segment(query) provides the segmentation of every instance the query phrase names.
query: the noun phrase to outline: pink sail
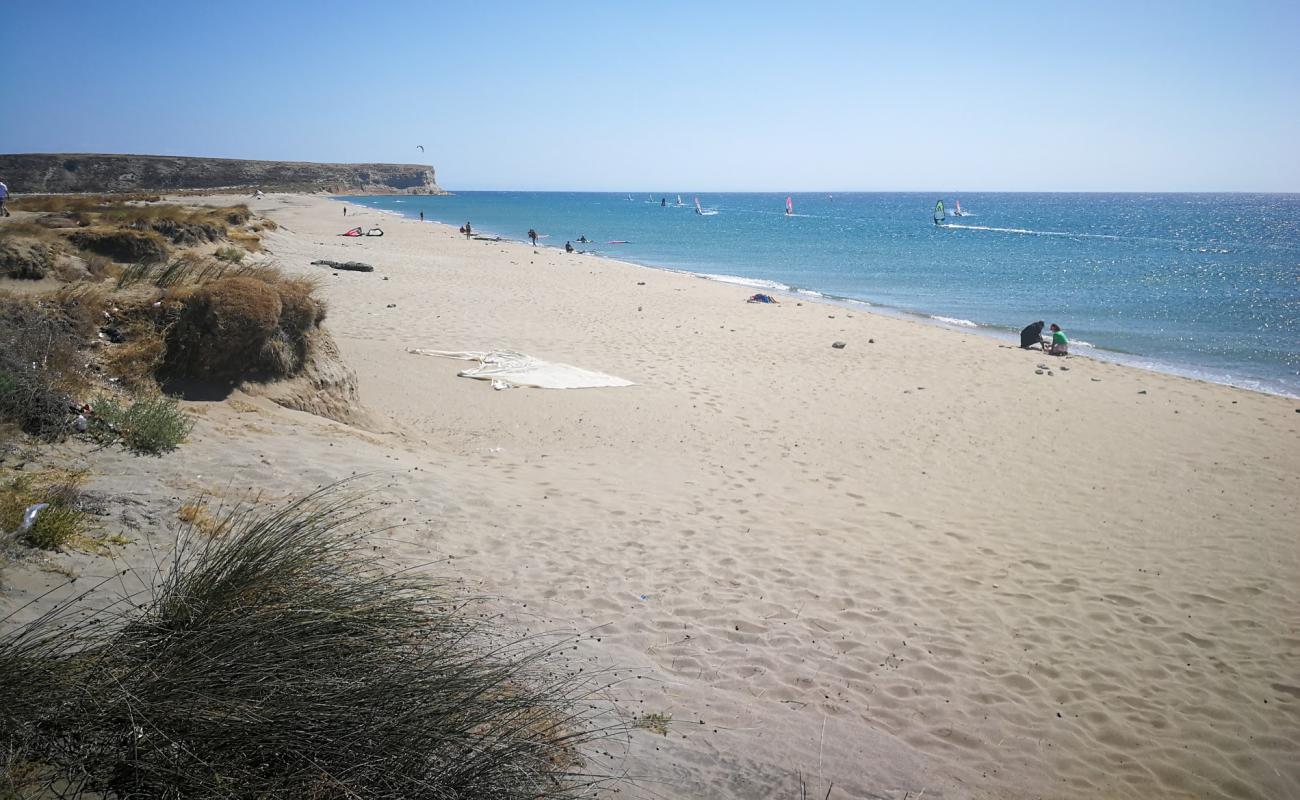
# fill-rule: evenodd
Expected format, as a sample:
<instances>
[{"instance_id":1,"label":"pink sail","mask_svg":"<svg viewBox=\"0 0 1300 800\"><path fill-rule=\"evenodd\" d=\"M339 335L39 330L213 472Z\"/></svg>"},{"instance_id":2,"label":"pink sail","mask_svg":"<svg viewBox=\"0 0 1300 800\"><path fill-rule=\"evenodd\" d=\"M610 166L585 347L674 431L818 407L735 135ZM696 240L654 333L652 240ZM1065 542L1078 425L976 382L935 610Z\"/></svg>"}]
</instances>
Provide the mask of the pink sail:
<instances>
[{"instance_id":1,"label":"pink sail","mask_svg":"<svg viewBox=\"0 0 1300 800\"><path fill-rule=\"evenodd\" d=\"M793 214L792 198L789 195L786 199L786 209L785 214L789 215Z\"/></svg>"}]
</instances>

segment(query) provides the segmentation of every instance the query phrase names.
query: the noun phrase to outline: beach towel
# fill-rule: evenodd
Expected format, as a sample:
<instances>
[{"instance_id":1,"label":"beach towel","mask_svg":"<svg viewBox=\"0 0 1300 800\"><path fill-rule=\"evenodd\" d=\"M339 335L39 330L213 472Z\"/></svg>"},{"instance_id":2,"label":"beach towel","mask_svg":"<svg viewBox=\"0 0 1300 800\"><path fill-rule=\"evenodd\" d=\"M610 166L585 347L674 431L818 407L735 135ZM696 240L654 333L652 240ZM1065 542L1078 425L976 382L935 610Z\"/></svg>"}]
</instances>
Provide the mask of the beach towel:
<instances>
[{"instance_id":1,"label":"beach towel","mask_svg":"<svg viewBox=\"0 0 1300 800\"><path fill-rule=\"evenodd\" d=\"M765 294L759 293L752 296L746 301L750 303L777 303L778 301L774 298Z\"/></svg>"},{"instance_id":2,"label":"beach towel","mask_svg":"<svg viewBox=\"0 0 1300 800\"><path fill-rule=\"evenodd\" d=\"M557 389L602 388L632 386L632 382L610 375L566 364L546 361L520 353L508 351L445 351L411 348L408 353L479 362L477 366L463 370L457 376L492 382L492 387L499 390L516 387Z\"/></svg>"}]
</instances>

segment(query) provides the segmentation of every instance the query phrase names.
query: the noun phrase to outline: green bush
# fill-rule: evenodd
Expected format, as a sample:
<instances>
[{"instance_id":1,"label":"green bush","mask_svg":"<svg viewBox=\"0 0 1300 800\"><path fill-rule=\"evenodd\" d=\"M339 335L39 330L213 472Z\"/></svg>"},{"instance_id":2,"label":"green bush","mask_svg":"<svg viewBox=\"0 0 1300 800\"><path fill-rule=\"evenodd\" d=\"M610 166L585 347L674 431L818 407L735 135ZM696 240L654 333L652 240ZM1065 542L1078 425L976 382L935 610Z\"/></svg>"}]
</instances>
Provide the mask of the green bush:
<instances>
[{"instance_id":1,"label":"green bush","mask_svg":"<svg viewBox=\"0 0 1300 800\"><path fill-rule=\"evenodd\" d=\"M93 402L94 413L90 419L89 431L94 438L105 443L120 442L130 449L139 452L158 454L175 449L192 430L193 422L180 407L176 399L160 395L142 394L125 403L109 396L100 396Z\"/></svg>"},{"instance_id":2,"label":"green bush","mask_svg":"<svg viewBox=\"0 0 1300 800\"><path fill-rule=\"evenodd\" d=\"M72 540L81 530L85 514L73 508L52 505L40 511L27 534L27 539L33 545L39 548L49 550L57 550Z\"/></svg>"}]
</instances>

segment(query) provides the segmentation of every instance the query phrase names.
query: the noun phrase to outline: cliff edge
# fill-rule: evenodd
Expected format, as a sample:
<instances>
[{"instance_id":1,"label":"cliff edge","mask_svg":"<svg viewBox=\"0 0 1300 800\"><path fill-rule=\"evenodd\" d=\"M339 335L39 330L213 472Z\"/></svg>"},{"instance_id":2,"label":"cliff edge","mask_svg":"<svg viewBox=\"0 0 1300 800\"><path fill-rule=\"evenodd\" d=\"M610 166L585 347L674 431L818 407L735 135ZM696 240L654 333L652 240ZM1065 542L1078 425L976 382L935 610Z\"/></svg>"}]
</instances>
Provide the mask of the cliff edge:
<instances>
[{"instance_id":1,"label":"cliff edge","mask_svg":"<svg viewBox=\"0 0 1300 800\"><path fill-rule=\"evenodd\" d=\"M446 194L436 183L434 168L425 165L403 164L346 164L138 155L94 154L32 154L0 154L0 177L14 194L84 193L234 189L319 192L351 194Z\"/></svg>"}]
</instances>

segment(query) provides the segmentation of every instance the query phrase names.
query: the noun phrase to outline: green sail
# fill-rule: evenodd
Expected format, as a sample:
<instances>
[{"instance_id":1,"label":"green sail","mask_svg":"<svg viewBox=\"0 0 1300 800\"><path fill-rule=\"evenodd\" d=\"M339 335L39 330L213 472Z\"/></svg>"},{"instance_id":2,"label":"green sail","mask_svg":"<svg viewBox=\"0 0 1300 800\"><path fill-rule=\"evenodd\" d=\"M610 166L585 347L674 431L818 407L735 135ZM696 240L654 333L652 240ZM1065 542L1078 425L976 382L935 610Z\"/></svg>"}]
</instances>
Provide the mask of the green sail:
<instances>
[{"instance_id":1,"label":"green sail","mask_svg":"<svg viewBox=\"0 0 1300 800\"><path fill-rule=\"evenodd\" d=\"M936 204L934 211L933 217L936 224L943 222L946 217L944 207L942 200L938 200Z\"/></svg>"}]
</instances>

